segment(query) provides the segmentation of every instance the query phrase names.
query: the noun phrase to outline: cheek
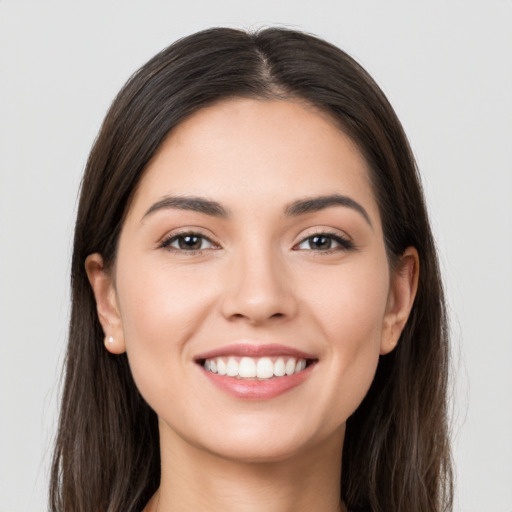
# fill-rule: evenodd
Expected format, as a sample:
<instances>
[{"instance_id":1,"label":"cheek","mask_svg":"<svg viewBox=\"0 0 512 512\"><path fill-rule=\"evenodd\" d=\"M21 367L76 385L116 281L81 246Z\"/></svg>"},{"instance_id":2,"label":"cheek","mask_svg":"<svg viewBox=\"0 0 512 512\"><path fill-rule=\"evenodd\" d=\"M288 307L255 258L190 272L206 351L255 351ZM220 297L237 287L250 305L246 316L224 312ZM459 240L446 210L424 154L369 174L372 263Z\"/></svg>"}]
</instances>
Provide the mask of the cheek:
<instances>
[{"instance_id":1,"label":"cheek","mask_svg":"<svg viewBox=\"0 0 512 512\"><path fill-rule=\"evenodd\" d=\"M311 301L311 316L316 319L318 328L323 338L327 340L325 361L328 366L325 370L330 379L330 393L324 393L326 407L329 402L338 413L337 418L348 418L357 408L366 394L373 380L379 359L383 324L388 294L388 275L386 269L377 264L373 266L350 267L350 271L340 271L336 279L326 276L323 287L324 293L318 293L318 288L307 287L317 290ZM321 284L318 280L321 276L317 275L317 285Z\"/></svg>"},{"instance_id":2,"label":"cheek","mask_svg":"<svg viewBox=\"0 0 512 512\"><path fill-rule=\"evenodd\" d=\"M327 338L336 346L356 349L372 343L376 343L382 327L386 308L389 290L389 280L387 267L379 259L367 261L363 261L359 264L339 268L337 272L327 271L322 273L315 272L315 282L306 282L304 286L304 293L308 292L310 305L314 308L314 315L318 318Z\"/></svg>"},{"instance_id":3,"label":"cheek","mask_svg":"<svg viewBox=\"0 0 512 512\"><path fill-rule=\"evenodd\" d=\"M134 379L141 393L150 404L161 394L168 394L168 387L172 383L173 390L182 383L183 362L186 362L187 341L192 337L202 323L211 301L206 293L200 291L199 277L186 272L177 273L160 266L150 269L146 267L146 272L137 272L130 266L119 264L117 273L119 305L128 358Z\"/></svg>"},{"instance_id":4,"label":"cheek","mask_svg":"<svg viewBox=\"0 0 512 512\"><path fill-rule=\"evenodd\" d=\"M173 344L196 325L209 301L208 294L209 287L204 285L204 277L187 269L176 270L164 264L145 265L145 272L138 271L133 261L129 264L119 265L117 274L119 305L127 344L138 344L142 339L147 343L156 345L164 339Z\"/></svg>"}]
</instances>

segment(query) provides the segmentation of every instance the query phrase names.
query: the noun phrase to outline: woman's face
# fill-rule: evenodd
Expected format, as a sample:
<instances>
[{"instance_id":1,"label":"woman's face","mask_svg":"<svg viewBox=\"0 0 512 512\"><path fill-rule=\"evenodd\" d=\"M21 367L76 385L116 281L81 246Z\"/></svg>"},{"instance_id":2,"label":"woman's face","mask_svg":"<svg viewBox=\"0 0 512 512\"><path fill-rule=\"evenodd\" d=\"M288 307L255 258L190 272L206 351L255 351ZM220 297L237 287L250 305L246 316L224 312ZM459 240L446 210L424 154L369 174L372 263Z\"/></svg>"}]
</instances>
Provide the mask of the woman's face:
<instances>
[{"instance_id":1,"label":"woman's face","mask_svg":"<svg viewBox=\"0 0 512 512\"><path fill-rule=\"evenodd\" d=\"M412 302L410 280L390 275L378 209L370 184L368 166L353 142L323 113L300 102L233 99L199 111L174 130L150 162L133 199L120 236L117 259L106 297L112 308L101 317L107 335L115 338L109 349L116 353L126 349L134 379L143 397L159 416L162 444L184 443L224 457L248 460L277 460L320 445L341 448L345 423L363 399L373 379L380 354L393 350Z\"/></svg>"}]
</instances>

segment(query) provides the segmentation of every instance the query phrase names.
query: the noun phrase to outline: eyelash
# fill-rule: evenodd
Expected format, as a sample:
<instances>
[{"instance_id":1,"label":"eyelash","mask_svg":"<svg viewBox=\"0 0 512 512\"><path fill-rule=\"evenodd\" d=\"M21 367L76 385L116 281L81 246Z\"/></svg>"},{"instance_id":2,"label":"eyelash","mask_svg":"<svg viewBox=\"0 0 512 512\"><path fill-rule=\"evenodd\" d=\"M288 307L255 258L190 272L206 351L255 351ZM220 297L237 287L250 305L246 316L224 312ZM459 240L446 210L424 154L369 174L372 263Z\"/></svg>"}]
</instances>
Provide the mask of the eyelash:
<instances>
[{"instance_id":1,"label":"eyelash","mask_svg":"<svg viewBox=\"0 0 512 512\"><path fill-rule=\"evenodd\" d=\"M326 231L319 231L309 235L303 239L297 244L292 248L295 250L302 250L297 247L309 241L311 242L315 237L328 239L332 242L338 243L338 247L331 247L327 249L318 249L320 250L309 249L313 252L319 253L319 255L326 255L341 251L347 251L356 249L355 244L349 239L337 233Z\"/></svg>"},{"instance_id":2,"label":"eyelash","mask_svg":"<svg viewBox=\"0 0 512 512\"><path fill-rule=\"evenodd\" d=\"M187 231L177 234L175 233L166 238L160 243L159 247L170 251L184 253L191 255L197 254L206 250L217 249L221 247L206 236L200 233L192 231ZM308 250L298 248L303 244L311 241L316 237L328 239L339 245L336 247L330 247L327 249L318 249L320 250L309 249L310 251L325 255L340 251L347 251L356 249L355 243L337 233L325 231L318 231L306 237L293 247L293 250ZM194 249L186 249L182 247L172 247L172 244L186 238L191 237L201 240L201 246L205 240L213 247Z\"/></svg>"},{"instance_id":3,"label":"eyelash","mask_svg":"<svg viewBox=\"0 0 512 512\"><path fill-rule=\"evenodd\" d=\"M205 250L218 249L219 247L216 243L206 236L200 233L192 231L187 231L177 234L175 233L166 238L160 243L159 248L167 249L167 250L175 252L186 253L192 255L200 253ZM204 241L208 242L213 246L205 249L203 248L197 249L186 249L178 247L171 247L173 243L184 239L187 237L191 237L199 239L203 242Z\"/></svg>"}]
</instances>

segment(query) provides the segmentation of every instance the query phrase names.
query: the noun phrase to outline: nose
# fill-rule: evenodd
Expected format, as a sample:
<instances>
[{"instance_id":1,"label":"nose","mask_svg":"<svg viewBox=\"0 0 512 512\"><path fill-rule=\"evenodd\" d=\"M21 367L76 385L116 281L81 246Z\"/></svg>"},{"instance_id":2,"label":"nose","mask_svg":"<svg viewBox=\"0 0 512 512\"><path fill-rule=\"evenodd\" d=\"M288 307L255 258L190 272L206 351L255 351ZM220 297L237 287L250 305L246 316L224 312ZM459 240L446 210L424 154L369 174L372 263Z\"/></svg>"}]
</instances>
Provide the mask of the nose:
<instances>
[{"instance_id":1,"label":"nose","mask_svg":"<svg viewBox=\"0 0 512 512\"><path fill-rule=\"evenodd\" d=\"M297 301L293 291L293 283L283 261L269 250L265 255L262 251L250 254L240 255L232 260L226 275L224 294L222 302L222 312L225 318L231 321L243 321L251 325L258 325L270 322L285 321L294 317L297 311Z\"/></svg>"}]
</instances>

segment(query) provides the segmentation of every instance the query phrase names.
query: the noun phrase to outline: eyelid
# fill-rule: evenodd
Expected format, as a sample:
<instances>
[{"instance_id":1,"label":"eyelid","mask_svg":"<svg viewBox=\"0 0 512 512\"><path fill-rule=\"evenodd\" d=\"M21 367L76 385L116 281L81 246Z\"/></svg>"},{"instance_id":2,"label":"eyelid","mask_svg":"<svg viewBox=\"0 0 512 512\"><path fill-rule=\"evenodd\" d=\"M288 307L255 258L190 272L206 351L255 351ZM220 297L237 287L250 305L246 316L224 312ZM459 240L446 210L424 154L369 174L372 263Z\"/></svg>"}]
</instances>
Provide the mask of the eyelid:
<instances>
[{"instance_id":1,"label":"eyelid","mask_svg":"<svg viewBox=\"0 0 512 512\"><path fill-rule=\"evenodd\" d=\"M157 248L167 249L166 250L184 253L198 253L198 252L220 248L220 244L213 239L215 238L210 235L205 234L202 228L194 226L186 226L188 227L179 228L170 232L163 236L157 244ZM203 249L192 250L187 250L171 247L171 244L174 240L187 235L196 236L208 241L213 246Z\"/></svg>"},{"instance_id":2,"label":"eyelid","mask_svg":"<svg viewBox=\"0 0 512 512\"><path fill-rule=\"evenodd\" d=\"M197 226L187 226L171 231L161 238L157 244L157 248L165 249L172 251L191 254L214 249L220 249L221 245L215 239L212 235L204 233L204 229ZM292 250L301 250L310 252L325 253L347 250L357 249L351 237L344 232L334 228L315 227L315 228L302 233L297 243L294 244ZM211 247L187 250L173 247L170 244L180 237L188 235L195 236L207 241L211 244ZM320 249L316 250L312 249L299 249L298 246L315 236L331 237L339 246L329 249Z\"/></svg>"},{"instance_id":3,"label":"eyelid","mask_svg":"<svg viewBox=\"0 0 512 512\"><path fill-rule=\"evenodd\" d=\"M309 239L316 236L323 236L332 238L335 242L339 244L339 247L322 250L317 250L309 249L310 252L324 253L347 250L357 249L357 248L351 237L345 233L339 230L331 228L316 227L308 233L302 233L298 242L293 247L294 250L308 250L306 249L299 249L298 246L304 243Z\"/></svg>"}]
</instances>

